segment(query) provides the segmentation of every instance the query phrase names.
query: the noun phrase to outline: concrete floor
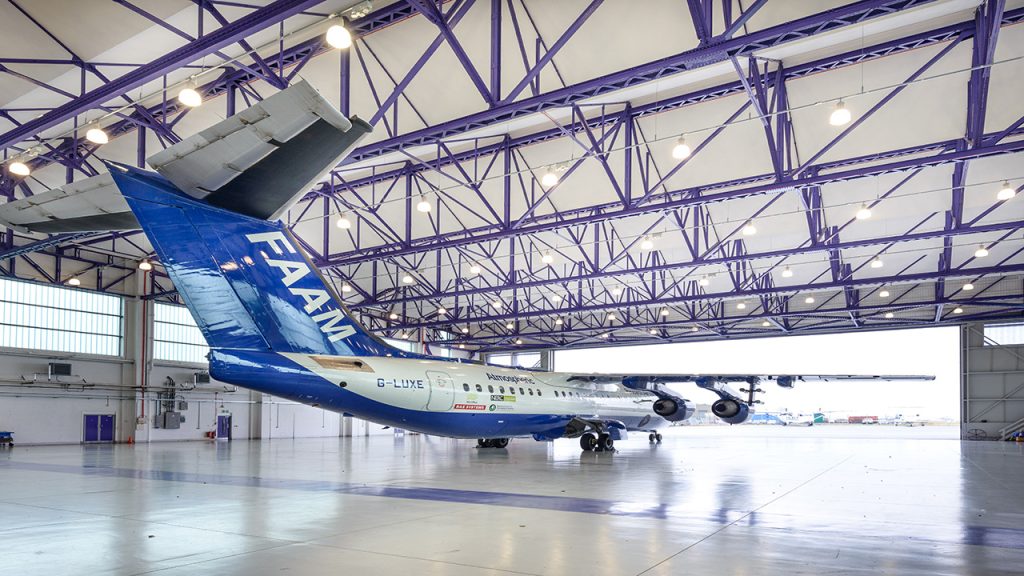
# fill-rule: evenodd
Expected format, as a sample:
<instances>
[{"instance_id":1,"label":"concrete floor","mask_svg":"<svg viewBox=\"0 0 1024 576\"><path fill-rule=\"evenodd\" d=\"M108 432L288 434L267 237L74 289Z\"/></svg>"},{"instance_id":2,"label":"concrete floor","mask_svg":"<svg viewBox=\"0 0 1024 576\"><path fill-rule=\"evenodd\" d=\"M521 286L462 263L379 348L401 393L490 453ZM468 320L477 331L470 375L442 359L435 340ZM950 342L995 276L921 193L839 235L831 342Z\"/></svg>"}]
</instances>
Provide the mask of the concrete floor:
<instances>
[{"instance_id":1,"label":"concrete floor","mask_svg":"<svg viewBox=\"0 0 1024 576\"><path fill-rule=\"evenodd\" d=\"M662 446L650 447L645 439L620 443L618 453L580 453L575 440L545 444L516 439L507 450L477 450L472 442L415 436L220 443L175 443L129 446L18 447L0 454L0 574L12 576L74 574L401 574L759 574L1024 574L1024 444L955 441L956 429L851 426L805 428L765 426L679 428L671 430Z\"/></svg>"}]
</instances>

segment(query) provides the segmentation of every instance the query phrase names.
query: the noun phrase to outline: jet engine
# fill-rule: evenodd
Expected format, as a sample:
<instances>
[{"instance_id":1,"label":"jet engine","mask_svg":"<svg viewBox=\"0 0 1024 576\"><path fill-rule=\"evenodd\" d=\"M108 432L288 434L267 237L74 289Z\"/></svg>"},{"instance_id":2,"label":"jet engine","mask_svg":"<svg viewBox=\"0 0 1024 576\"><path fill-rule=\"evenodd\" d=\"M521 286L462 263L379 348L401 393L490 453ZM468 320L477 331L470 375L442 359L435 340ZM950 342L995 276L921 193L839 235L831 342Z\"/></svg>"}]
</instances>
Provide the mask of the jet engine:
<instances>
[{"instance_id":1,"label":"jet engine","mask_svg":"<svg viewBox=\"0 0 1024 576\"><path fill-rule=\"evenodd\" d=\"M723 398L714 402L711 407L713 414L727 423L732 424L740 424L748 419L750 410L747 404L731 398Z\"/></svg>"},{"instance_id":2,"label":"jet engine","mask_svg":"<svg viewBox=\"0 0 1024 576\"><path fill-rule=\"evenodd\" d=\"M685 400L668 397L662 397L654 402L653 407L654 412L666 420L672 422L676 422L685 420L692 416L694 412L694 408L687 404Z\"/></svg>"}]
</instances>

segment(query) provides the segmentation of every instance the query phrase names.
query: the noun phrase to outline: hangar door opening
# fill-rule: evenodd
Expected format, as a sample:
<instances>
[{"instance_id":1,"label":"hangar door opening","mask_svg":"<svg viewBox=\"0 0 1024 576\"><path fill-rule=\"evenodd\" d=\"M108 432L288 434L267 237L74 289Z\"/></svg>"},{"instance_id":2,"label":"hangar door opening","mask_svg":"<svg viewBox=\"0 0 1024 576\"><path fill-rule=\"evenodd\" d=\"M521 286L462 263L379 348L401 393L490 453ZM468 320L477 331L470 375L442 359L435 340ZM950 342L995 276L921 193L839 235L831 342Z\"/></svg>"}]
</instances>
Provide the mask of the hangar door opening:
<instances>
[{"instance_id":1,"label":"hangar door opening","mask_svg":"<svg viewBox=\"0 0 1024 576\"><path fill-rule=\"evenodd\" d=\"M659 373L859 374L934 375L935 381L905 382L799 383L791 390L762 382L756 414L746 425L825 424L835 431L873 425L929 428L918 435L955 438L959 435L960 334L957 326L935 328L829 334L636 346L621 346L557 351L553 356L557 371ZM714 394L691 385L673 385L681 394L697 404L697 412L688 425L718 425L722 422L710 414L709 406L716 398Z\"/></svg>"}]
</instances>

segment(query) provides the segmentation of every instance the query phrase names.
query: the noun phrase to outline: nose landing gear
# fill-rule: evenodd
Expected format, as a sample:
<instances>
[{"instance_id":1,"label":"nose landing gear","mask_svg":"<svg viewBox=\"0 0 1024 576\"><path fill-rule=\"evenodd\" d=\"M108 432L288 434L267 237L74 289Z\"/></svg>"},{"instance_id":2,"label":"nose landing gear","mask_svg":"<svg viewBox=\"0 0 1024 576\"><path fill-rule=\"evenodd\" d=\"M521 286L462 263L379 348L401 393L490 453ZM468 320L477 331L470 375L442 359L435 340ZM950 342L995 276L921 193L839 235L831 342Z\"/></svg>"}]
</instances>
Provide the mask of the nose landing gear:
<instances>
[{"instance_id":1,"label":"nose landing gear","mask_svg":"<svg viewBox=\"0 0 1024 576\"><path fill-rule=\"evenodd\" d=\"M655 444L655 443L659 444L662 442L662 438L663 438L661 434L656 432L654 433L650 433L649 436L649 441L651 444Z\"/></svg>"}]
</instances>

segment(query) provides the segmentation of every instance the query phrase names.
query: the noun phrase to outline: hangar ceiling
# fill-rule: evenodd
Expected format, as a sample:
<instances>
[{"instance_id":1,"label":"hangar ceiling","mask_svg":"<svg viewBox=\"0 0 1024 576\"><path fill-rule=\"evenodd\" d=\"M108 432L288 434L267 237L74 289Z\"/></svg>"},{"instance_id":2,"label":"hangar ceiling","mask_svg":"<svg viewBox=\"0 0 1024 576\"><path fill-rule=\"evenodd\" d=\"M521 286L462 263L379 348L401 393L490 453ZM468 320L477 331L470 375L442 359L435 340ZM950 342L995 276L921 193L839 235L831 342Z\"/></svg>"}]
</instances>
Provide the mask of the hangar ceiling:
<instances>
[{"instance_id":1,"label":"hangar ceiling","mask_svg":"<svg viewBox=\"0 0 1024 576\"><path fill-rule=\"evenodd\" d=\"M0 1L0 54L0 137L7 163L0 189L6 201L21 198L103 171L100 159L135 163L302 78L344 111L369 120L376 129L347 160L288 213L286 220L349 306L376 332L478 351L759 336L915 326L1021 316L1024 271L1022 198L1005 198L1023 185L1024 1L876 0L807 3L770 0L532 1L528 0L378 1L359 19L343 17L356 40L351 49L336 50L322 36L353 1L90 0L83 3ZM0 246L0 274L59 283L75 276L84 288L136 294L137 261L153 254L142 233L70 234L45 237L7 230ZM173 287L158 266L141 292L148 298L174 299ZM175 99L186 84L204 94L203 106L188 109ZM84 139L85 130L100 126L111 140L99 146ZM834 126L829 120L841 101L851 121ZM32 167L28 178L8 171L15 159Z\"/></svg>"}]
</instances>

